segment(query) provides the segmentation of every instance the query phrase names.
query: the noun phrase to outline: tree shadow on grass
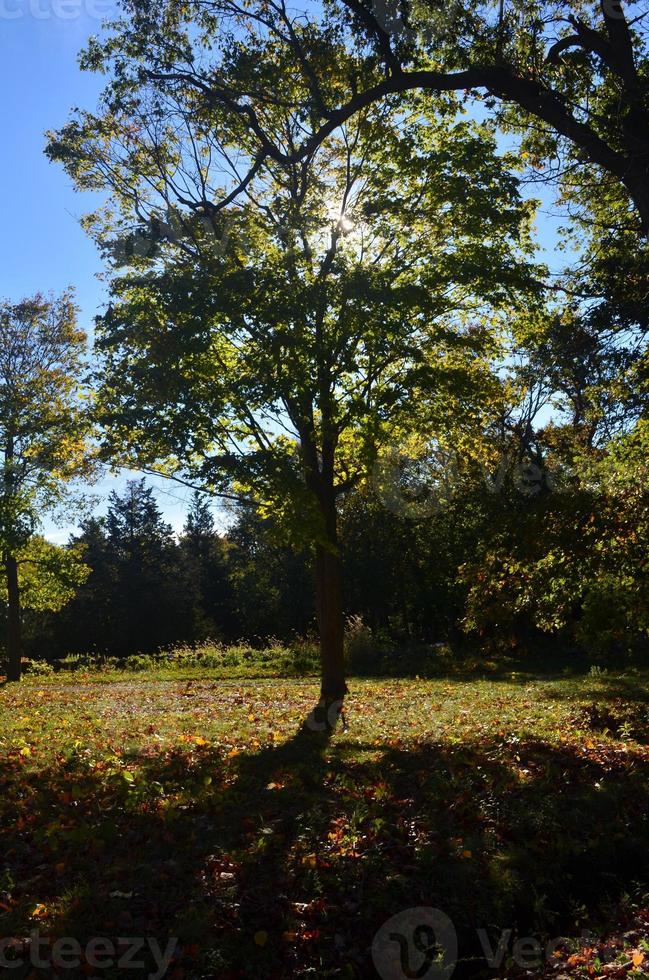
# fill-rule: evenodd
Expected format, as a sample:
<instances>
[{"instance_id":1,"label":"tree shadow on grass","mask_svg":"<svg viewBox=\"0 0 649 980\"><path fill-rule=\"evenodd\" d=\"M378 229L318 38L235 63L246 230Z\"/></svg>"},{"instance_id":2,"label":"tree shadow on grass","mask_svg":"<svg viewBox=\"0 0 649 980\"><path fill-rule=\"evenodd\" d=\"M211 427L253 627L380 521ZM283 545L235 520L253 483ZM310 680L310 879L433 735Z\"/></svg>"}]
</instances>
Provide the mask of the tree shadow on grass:
<instances>
[{"instance_id":1,"label":"tree shadow on grass","mask_svg":"<svg viewBox=\"0 0 649 980\"><path fill-rule=\"evenodd\" d=\"M5 868L2 935L23 936L35 925L52 936L73 936L84 944L90 936L151 936L164 945L169 937L179 937L177 956L167 975L174 978L377 977L370 950L375 931L392 915L413 907L438 907L453 919L461 943L457 977L485 976L476 929L485 927L495 947L502 928L520 935L576 935L618 913L624 895L647 887L649 876L649 761L647 754L607 743L589 748L496 738L478 743L403 743L378 736L375 743L360 743L349 733L318 733L303 725L288 742L234 755L204 747L134 756L111 771L79 752L50 770L28 773L13 759L0 777L3 798L2 851ZM93 971L102 978L148 975L144 969ZM89 976L81 969L61 972L66 977Z\"/></svg>"},{"instance_id":2,"label":"tree shadow on grass","mask_svg":"<svg viewBox=\"0 0 649 980\"><path fill-rule=\"evenodd\" d=\"M593 678L590 687L586 687L583 691L599 701L624 699L628 701L640 703L649 703L649 678L646 673L639 676L631 674L627 675L611 675L603 674ZM574 692L554 688L547 690L545 696L551 700L568 700L574 697Z\"/></svg>"}]
</instances>

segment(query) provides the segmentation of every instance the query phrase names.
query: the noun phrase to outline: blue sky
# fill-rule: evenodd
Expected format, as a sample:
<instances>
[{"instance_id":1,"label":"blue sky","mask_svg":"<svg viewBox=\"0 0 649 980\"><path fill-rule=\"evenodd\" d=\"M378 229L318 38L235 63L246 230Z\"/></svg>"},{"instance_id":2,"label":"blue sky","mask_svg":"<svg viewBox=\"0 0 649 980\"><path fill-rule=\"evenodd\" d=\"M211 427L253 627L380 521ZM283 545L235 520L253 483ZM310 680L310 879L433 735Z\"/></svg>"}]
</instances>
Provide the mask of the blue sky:
<instances>
[{"instance_id":1,"label":"blue sky","mask_svg":"<svg viewBox=\"0 0 649 980\"><path fill-rule=\"evenodd\" d=\"M0 161L2 229L0 233L0 296L16 299L40 291L59 291L73 285L81 308L81 325L91 333L93 317L104 300L104 285L96 278L102 267L97 251L79 225L79 217L93 205L88 195L76 194L61 167L50 164L43 154L44 132L64 124L72 106L94 107L101 88L102 78L78 71L77 55L88 37L99 30L102 18L115 12L114 0L0 0L0 127L5 136ZM183 524L189 491L167 481L152 479L159 505L168 521L177 529ZM91 491L105 497L111 489L121 489L128 474L105 479ZM46 534L56 541L66 541L70 530L47 523Z\"/></svg>"},{"instance_id":2,"label":"blue sky","mask_svg":"<svg viewBox=\"0 0 649 980\"><path fill-rule=\"evenodd\" d=\"M66 121L72 106L94 107L102 86L102 77L78 71L77 56L88 37L100 29L102 19L116 12L115 0L0 0L0 79L3 96L0 105L0 127L6 138L0 158L0 185L2 197L2 231L0 235L0 296L17 299L38 291L59 291L73 285L81 311L81 325L91 334L93 315L100 309L105 297L103 284L96 278L102 267L98 253L79 225L79 217L93 206L89 194L77 195L62 169L49 163L43 153L46 129L56 129ZM164 480L152 480L162 512L176 530L182 526L190 491ZM104 479L91 491L105 498L111 489L120 489L130 473ZM46 524L46 535L57 541L66 541L70 528ZM542 240L551 247L555 222L539 216L543 222Z\"/></svg>"}]
</instances>

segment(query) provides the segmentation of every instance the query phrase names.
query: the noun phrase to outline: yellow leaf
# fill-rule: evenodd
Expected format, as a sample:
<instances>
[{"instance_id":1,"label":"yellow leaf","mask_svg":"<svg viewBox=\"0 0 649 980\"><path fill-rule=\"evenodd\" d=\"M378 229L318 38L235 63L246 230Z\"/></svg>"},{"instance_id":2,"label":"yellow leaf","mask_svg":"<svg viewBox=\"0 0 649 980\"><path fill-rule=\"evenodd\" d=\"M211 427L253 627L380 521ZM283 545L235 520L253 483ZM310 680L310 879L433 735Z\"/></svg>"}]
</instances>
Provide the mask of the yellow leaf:
<instances>
[{"instance_id":1,"label":"yellow leaf","mask_svg":"<svg viewBox=\"0 0 649 980\"><path fill-rule=\"evenodd\" d=\"M639 950L637 950L633 953L632 958L633 966L637 968L643 964L645 958L645 954Z\"/></svg>"},{"instance_id":2,"label":"yellow leaf","mask_svg":"<svg viewBox=\"0 0 649 980\"><path fill-rule=\"evenodd\" d=\"M28 746L26 746L21 749L20 754L22 756L27 757L31 755L31 748Z\"/></svg>"},{"instance_id":3,"label":"yellow leaf","mask_svg":"<svg viewBox=\"0 0 649 980\"><path fill-rule=\"evenodd\" d=\"M266 943L268 939L268 934L265 930L261 930L256 932L254 936L254 941L256 945L263 947Z\"/></svg>"}]
</instances>

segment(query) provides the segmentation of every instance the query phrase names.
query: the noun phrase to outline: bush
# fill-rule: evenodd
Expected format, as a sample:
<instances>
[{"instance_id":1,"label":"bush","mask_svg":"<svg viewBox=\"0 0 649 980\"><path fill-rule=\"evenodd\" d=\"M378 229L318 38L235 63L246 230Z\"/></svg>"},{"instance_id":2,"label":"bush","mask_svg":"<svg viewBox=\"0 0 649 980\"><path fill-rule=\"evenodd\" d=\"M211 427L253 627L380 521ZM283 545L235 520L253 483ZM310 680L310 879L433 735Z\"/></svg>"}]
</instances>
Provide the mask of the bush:
<instances>
[{"instance_id":1,"label":"bush","mask_svg":"<svg viewBox=\"0 0 649 980\"><path fill-rule=\"evenodd\" d=\"M54 667L49 662L42 660L27 660L23 662L23 673L27 675L38 676L51 676L54 672Z\"/></svg>"},{"instance_id":2,"label":"bush","mask_svg":"<svg viewBox=\"0 0 649 980\"><path fill-rule=\"evenodd\" d=\"M353 615L346 618L344 644L347 662L352 670L363 670L376 663L378 656L377 646L371 630L364 622L361 615Z\"/></svg>"},{"instance_id":3,"label":"bush","mask_svg":"<svg viewBox=\"0 0 649 980\"><path fill-rule=\"evenodd\" d=\"M120 666L125 670L137 672L149 670L156 666L155 659L149 655L136 654L127 657L121 662Z\"/></svg>"}]
</instances>

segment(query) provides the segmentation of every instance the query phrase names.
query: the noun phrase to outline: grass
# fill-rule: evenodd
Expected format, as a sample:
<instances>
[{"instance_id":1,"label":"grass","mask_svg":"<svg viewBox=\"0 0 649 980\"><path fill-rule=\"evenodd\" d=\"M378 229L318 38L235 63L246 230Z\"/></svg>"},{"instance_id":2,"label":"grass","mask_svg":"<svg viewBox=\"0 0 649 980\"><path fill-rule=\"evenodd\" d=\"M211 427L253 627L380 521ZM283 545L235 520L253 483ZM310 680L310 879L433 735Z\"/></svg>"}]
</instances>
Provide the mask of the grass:
<instances>
[{"instance_id":1,"label":"grass","mask_svg":"<svg viewBox=\"0 0 649 980\"><path fill-rule=\"evenodd\" d=\"M389 917L406 909L433 906L451 917L459 938L457 977L488 976L477 928L496 946L503 930L512 930L500 972L517 972L511 955L517 938L569 937L551 962L568 976L644 976L649 957L645 911L649 901L649 764L646 674L551 678L502 675L495 679L355 679L346 706L347 728L327 737L302 726L318 695L314 680L268 678L224 680L194 666L184 674L172 671L56 674L0 689L0 936L15 939L16 956L33 928L48 937L136 936L178 939L169 978L377 977L370 951L375 933ZM150 965L134 971L63 971L62 976L146 976ZM576 942L584 930L602 934L602 941ZM549 965L539 960L531 974L537 976Z\"/></svg>"}]
</instances>

